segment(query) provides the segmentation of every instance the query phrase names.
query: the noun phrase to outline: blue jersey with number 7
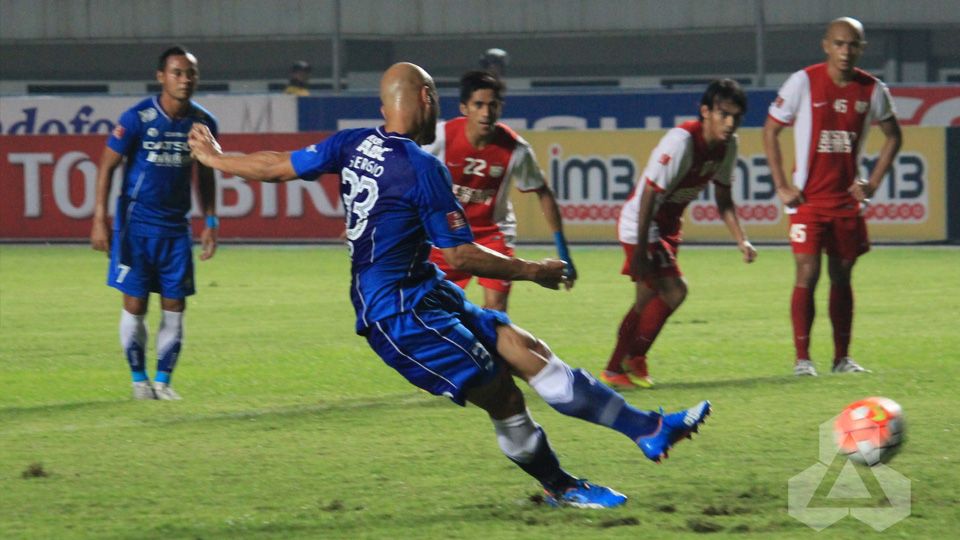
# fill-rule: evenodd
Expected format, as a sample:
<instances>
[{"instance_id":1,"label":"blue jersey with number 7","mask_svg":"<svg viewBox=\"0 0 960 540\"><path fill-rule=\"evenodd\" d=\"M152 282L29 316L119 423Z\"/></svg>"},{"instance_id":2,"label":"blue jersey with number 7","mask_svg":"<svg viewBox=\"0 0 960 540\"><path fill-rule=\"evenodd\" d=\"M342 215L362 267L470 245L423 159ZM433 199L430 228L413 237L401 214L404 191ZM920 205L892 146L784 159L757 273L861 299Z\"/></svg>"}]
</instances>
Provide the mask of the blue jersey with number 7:
<instances>
[{"instance_id":1,"label":"blue jersey with number 7","mask_svg":"<svg viewBox=\"0 0 960 540\"><path fill-rule=\"evenodd\" d=\"M291 160L295 171L303 180L314 180L324 173L340 174L340 195L346 215L346 233L352 268L351 297L357 316L356 329L359 334L366 334L368 327L377 321L412 309L444 276L428 259L431 243L443 249L474 241L461 206L452 195L452 180L446 167L436 158L423 150L412 140L400 134L385 132L382 127L354 129L342 131L320 143L292 153Z\"/></svg>"}]
</instances>

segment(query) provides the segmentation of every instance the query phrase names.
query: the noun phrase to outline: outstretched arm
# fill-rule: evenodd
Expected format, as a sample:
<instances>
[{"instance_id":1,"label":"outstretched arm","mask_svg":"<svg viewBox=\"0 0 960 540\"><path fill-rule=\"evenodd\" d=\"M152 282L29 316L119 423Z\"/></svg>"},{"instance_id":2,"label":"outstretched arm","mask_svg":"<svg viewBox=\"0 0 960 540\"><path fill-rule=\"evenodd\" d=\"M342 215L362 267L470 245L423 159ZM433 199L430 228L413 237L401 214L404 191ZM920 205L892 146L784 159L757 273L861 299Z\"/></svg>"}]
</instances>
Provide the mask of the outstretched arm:
<instances>
[{"instance_id":1,"label":"outstretched arm","mask_svg":"<svg viewBox=\"0 0 960 540\"><path fill-rule=\"evenodd\" d=\"M105 146L98 168L96 190L95 208L90 237L91 247L95 250L109 253L110 249L111 235L108 207L113 175L115 170L122 162L123 156L110 148Z\"/></svg>"},{"instance_id":2,"label":"outstretched arm","mask_svg":"<svg viewBox=\"0 0 960 540\"><path fill-rule=\"evenodd\" d=\"M902 144L902 133L897 118L894 116L887 120L880 122L880 128L886 138L881 150L876 164L872 171L868 181L857 181L848 189L859 202L868 201L880 186Z\"/></svg>"},{"instance_id":3,"label":"outstretched arm","mask_svg":"<svg viewBox=\"0 0 960 540\"><path fill-rule=\"evenodd\" d=\"M736 206L732 198L732 191L729 185L715 184L715 199L721 216L731 234L737 242L738 248L743 255L744 262L749 263L753 262L757 256L757 251L749 241L739 221L736 210Z\"/></svg>"},{"instance_id":4,"label":"outstretched arm","mask_svg":"<svg viewBox=\"0 0 960 540\"><path fill-rule=\"evenodd\" d=\"M511 258L474 243L466 243L448 248L440 248L446 260L453 268L479 276L510 281L532 281L544 287L556 290L561 284L569 288L569 280L565 274L565 263L559 260L551 259L535 262L517 258Z\"/></svg>"},{"instance_id":5,"label":"outstretched arm","mask_svg":"<svg viewBox=\"0 0 960 540\"><path fill-rule=\"evenodd\" d=\"M249 180L268 182L283 182L297 179L299 175L294 171L289 152L283 152L261 151L248 154L230 155L225 155L207 127L200 124L194 124L189 135L189 143L193 157L205 166L236 176Z\"/></svg>"},{"instance_id":6,"label":"outstretched arm","mask_svg":"<svg viewBox=\"0 0 960 540\"><path fill-rule=\"evenodd\" d=\"M567 275L569 279L569 287L573 287L573 283L577 278L577 272L571 256L569 250L566 239L563 233L563 224L559 206L552 191L548 186L544 185L543 187L536 191L542 211L549 227L553 234L558 256L567 266Z\"/></svg>"},{"instance_id":7,"label":"outstretched arm","mask_svg":"<svg viewBox=\"0 0 960 540\"><path fill-rule=\"evenodd\" d=\"M784 172L782 154L779 139L779 135L785 126L772 118L768 117L763 128L763 141L769 167L779 199L786 207L795 208L804 202L802 192L788 180Z\"/></svg>"}]
</instances>

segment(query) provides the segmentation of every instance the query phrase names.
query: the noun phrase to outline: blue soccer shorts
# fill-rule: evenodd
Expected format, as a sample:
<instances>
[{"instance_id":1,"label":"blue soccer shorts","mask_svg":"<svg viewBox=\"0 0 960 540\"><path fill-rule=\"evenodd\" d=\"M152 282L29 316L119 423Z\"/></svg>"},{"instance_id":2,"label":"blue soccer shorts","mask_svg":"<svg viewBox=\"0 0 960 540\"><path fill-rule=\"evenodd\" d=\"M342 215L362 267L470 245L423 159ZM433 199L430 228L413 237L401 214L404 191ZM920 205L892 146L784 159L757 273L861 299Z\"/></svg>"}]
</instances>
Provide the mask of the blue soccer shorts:
<instances>
[{"instance_id":1,"label":"blue soccer shorts","mask_svg":"<svg viewBox=\"0 0 960 540\"><path fill-rule=\"evenodd\" d=\"M195 293L192 251L192 240L189 234L172 237L150 237L134 235L127 231L123 232L114 231L111 249L111 259L108 271L107 284L130 296L141 298L147 298L152 291L158 293L163 297L173 299L182 299Z\"/></svg>"},{"instance_id":2,"label":"blue soccer shorts","mask_svg":"<svg viewBox=\"0 0 960 540\"><path fill-rule=\"evenodd\" d=\"M432 394L445 396L461 406L465 403L467 390L490 382L498 372L502 363L496 358L497 326L510 324L510 318L503 312L481 308L467 301L462 290L450 282L444 280L421 300L413 310L375 322L367 335L368 343L381 358L414 385Z\"/></svg>"}]
</instances>

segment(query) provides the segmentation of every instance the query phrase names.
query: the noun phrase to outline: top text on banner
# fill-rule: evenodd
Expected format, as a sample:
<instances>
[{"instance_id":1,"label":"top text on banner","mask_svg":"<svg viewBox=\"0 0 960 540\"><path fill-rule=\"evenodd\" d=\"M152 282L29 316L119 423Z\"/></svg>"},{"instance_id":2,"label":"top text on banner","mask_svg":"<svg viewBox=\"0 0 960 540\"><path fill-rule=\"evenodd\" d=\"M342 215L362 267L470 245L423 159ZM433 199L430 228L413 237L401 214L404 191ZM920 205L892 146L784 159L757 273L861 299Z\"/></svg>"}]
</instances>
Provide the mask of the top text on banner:
<instances>
[{"instance_id":1,"label":"top text on banner","mask_svg":"<svg viewBox=\"0 0 960 540\"><path fill-rule=\"evenodd\" d=\"M0 133L7 135L60 135L109 134L122 113L142 99L141 97L6 97L0 100ZM217 117L221 133L289 133L298 131L296 97L287 95L198 95L193 98Z\"/></svg>"}]
</instances>

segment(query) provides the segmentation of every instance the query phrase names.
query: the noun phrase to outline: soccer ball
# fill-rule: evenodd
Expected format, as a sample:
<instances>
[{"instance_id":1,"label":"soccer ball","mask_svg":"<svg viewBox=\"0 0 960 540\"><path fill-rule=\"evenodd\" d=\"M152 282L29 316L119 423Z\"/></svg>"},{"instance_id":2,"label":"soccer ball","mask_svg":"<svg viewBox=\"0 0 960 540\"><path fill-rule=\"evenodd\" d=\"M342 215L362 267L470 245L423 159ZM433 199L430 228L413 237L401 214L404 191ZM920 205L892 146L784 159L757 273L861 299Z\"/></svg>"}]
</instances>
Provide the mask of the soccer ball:
<instances>
[{"instance_id":1,"label":"soccer ball","mask_svg":"<svg viewBox=\"0 0 960 540\"><path fill-rule=\"evenodd\" d=\"M898 452L904 439L904 420L901 406L893 400L883 397L869 397L850 404L837 417L834 424L834 438L840 452L854 462L870 466L887 462Z\"/></svg>"}]
</instances>

